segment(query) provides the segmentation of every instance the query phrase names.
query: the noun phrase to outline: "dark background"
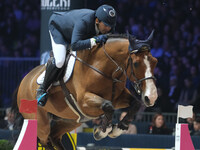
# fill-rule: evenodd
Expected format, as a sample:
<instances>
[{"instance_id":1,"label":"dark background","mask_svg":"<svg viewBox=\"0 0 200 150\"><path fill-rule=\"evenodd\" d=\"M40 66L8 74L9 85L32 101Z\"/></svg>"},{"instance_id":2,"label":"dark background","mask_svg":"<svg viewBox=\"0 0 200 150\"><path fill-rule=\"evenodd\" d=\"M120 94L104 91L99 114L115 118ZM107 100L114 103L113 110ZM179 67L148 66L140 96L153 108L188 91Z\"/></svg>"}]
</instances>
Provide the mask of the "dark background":
<instances>
[{"instance_id":1,"label":"dark background","mask_svg":"<svg viewBox=\"0 0 200 150\"><path fill-rule=\"evenodd\" d=\"M104 4L112 5L116 10L118 15L116 33L126 33L127 30L139 39L145 39L154 28L155 30L155 34L151 49L152 55L156 57L159 62L154 73L157 79L157 83L159 97L154 107L146 109L146 111L176 112L176 107L177 103L185 105L193 104L195 112L200 112L200 39L200 0L115 0L73 0L71 3L70 8L86 8L95 9ZM11 104L12 95L14 90L7 95L4 94L6 87L16 88L22 78L33 66L28 67L29 70L23 70L16 76L20 76L19 79L14 79L13 74L14 66L10 66L2 59L9 57L20 59L25 58L40 58L40 53L51 49L49 45L49 39L47 22L49 17L52 12L51 8L48 10L41 9L40 0L36 0L32 1L28 0L8 0L0 2L0 78L0 98L1 102L0 107L9 107ZM2 81L4 76L9 77L4 82ZM11 73L6 73L7 69L11 71ZM128 85L129 89L132 89L132 87Z\"/></svg>"}]
</instances>

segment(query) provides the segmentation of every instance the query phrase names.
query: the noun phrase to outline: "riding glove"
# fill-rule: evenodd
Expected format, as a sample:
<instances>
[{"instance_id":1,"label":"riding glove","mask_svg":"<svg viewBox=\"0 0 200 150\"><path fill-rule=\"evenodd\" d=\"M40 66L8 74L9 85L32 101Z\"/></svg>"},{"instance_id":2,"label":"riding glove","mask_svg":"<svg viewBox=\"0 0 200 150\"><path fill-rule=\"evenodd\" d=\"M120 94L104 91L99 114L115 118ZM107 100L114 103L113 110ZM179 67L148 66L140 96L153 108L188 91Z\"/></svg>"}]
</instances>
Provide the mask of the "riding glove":
<instances>
[{"instance_id":1,"label":"riding glove","mask_svg":"<svg viewBox=\"0 0 200 150\"><path fill-rule=\"evenodd\" d=\"M106 42L108 38L108 36L106 35L101 35L93 37L94 38L96 43L98 44L102 44L106 43Z\"/></svg>"}]
</instances>

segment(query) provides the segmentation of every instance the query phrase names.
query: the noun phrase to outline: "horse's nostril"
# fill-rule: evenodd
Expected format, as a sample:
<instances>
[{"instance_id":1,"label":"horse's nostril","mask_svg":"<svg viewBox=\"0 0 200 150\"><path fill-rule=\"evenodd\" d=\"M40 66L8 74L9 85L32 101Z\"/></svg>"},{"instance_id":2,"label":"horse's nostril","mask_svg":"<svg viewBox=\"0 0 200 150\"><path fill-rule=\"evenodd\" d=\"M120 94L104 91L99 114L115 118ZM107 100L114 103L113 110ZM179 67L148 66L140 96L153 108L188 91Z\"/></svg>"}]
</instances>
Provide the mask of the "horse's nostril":
<instances>
[{"instance_id":1,"label":"horse's nostril","mask_svg":"<svg viewBox=\"0 0 200 150\"><path fill-rule=\"evenodd\" d=\"M150 105L150 101L148 97L146 95L145 98L145 103L148 105Z\"/></svg>"}]
</instances>

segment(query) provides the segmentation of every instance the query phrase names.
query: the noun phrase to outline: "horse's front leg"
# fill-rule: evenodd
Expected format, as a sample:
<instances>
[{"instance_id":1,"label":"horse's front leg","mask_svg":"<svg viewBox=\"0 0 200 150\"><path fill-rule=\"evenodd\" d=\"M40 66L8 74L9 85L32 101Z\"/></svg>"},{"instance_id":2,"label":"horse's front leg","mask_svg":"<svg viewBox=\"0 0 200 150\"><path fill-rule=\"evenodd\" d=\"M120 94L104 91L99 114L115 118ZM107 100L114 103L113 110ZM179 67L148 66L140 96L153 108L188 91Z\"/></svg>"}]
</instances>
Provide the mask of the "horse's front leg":
<instances>
[{"instance_id":1,"label":"horse's front leg","mask_svg":"<svg viewBox=\"0 0 200 150\"><path fill-rule=\"evenodd\" d=\"M95 140L101 140L101 139L106 137L112 130L112 119L114 111L114 108L111 102L107 100L103 100L105 101L103 102L101 107L104 112L104 114L102 118L101 126L95 127L94 129L94 133L93 133Z\"/></svg>"},{"instance_id":2,"label":"horse's front leg","mask_svg":"<svg viewBox=\"0 0 200 150\"><path fill-rule=\"evenodd\" d=\"M115 138L122 134L125 130L128 130L129 125L133 120L134 115L137 113L141 106L141 102L135 97L133 97L127 89L125 89L121 96L119 98L119 102L122 103L124 104L122 105L129 105L127 114L126 115L118 124L113 126L112 130L109 134L108 136L112 138Z\"/></svg>"},{"instance_id":3,"label":"horse's front leg","mask_svg":"<svg viewBox=\"0 0 200 150\"><path fill-rule=\"evenodd\" d=\"M114 108L111 102L107 100L102 98L102 97L95 95L97 94L90 93L86 93L85 97L84 98L85 102L84 107L83 109L91 114L97 114L99 116L103 114L104 114L102 118L102 122L101 126L95 127L94 132L94 138L97 140L102 140L100 139L105 138L112 129L112 117L114 112Z\"/></svg>"}]
</instances>

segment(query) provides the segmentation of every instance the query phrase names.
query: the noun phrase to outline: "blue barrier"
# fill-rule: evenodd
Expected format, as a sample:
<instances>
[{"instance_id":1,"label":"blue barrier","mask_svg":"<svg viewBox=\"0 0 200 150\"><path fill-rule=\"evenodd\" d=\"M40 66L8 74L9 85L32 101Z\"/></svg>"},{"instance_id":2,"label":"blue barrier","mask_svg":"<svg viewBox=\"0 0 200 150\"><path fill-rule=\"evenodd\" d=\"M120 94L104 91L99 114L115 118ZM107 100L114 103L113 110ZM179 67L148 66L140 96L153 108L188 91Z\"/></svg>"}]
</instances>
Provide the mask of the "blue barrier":
<instances>
[{"instance_id":1,"label":"blue barrier","mask_svg":"<svg viewBox=\"0 0 200 150\"><path fill-rule=\"evenodd\" d=\"M12 130L8 130L0 129L0 139L3 139L11 141L16 141L19 135L20 131L16 130L10 131Z\"/></svg>"},{"instance_id":2,"label":"blue barrier","mask_svg":"<svg viewBox=\"0 0 200 150\"><path fill-rule=\"evenodd\" d=\"M128 135L122 135L114 139L112 139L108 137L99 141L95 141L93 137L92 133L78 133L77 140L77 145L80 146L87 146L88 143L94 143L96 147L97 146L103 146L120 147L145 148L171 148L175 146L175 137L170 135L150 135L146 134ZM200 149L200 137L196 136L197 137L193 136L192 138L195 149Z\"/></svg>"},{"instance_id":3,"label":"blue barrier","mask_svg":"<svg viewBox=\"0 0 200 150\"><path fill-rule=\"evenodd\" d=\"M146 134L128 135L122 135L114 139L107 137L106 138L99 141L95 141L95 140L92 133L78 133L77 136L77 146L81 146L85 147L89 144L90 145L100 146L115 147L119 147L138 148L166 148L170 149L170 148L174 147L175 143L175 137L170 135L150 135ZM12 131L8 130L4 130L0 129L0 139L4 139L12 141L16 141L18 137L19 133L20 132L16 130ZM194 144L195 149L200 149L200 137L198 136L192 136L193 146Z\"/></svg>"}]
</instances>

